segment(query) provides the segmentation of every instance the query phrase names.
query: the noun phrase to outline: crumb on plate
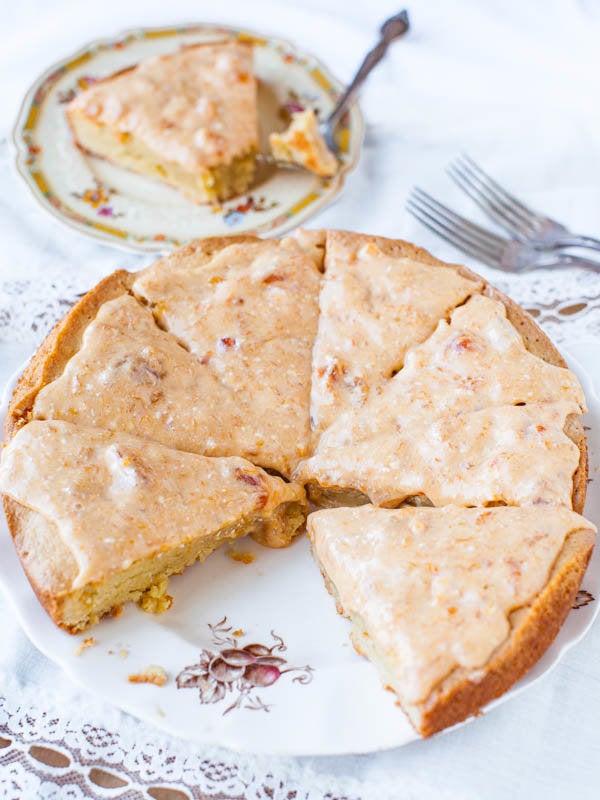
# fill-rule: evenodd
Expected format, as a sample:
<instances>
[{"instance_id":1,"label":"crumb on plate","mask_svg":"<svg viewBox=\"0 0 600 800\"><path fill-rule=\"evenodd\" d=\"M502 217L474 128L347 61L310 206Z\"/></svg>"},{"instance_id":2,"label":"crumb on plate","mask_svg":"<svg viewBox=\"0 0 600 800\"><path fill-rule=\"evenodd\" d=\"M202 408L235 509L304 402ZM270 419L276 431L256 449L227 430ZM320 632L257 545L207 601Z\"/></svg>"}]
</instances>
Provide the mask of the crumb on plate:
<instances>
[{"instance_id":1,"label":"crumb on plate","mask_svg":"<svg viewBox=\"0 0 600 800\"><path fill-rule=\"evenodd\" d=\"M253 563L255 559L254 553L246 552L240 552L233 548L231 548L228 552L229 557L235 561L247 564Z\"/></svg>"},{"instance_id":2,"label":"crumb on plate","mask_svg":"<svg viewBox=\"0 0 600 800\"><path fill-rule=\"evenodd\" d=\"M74 652L76 656L80 656L84 651L92 647L96 644L95 637L91 636L83 639L82 643L76 648Z\"/></svg>"},{"instance_id":3,"label":"crumb on plate","mask_svg":"<svg viewBox=\"0 0 600 800\"><path fill-rule=\"evenodd\" d=\"M156 665L152 665L141 670L137 673L131 674L127 677L130 683L143 683L152 684L158 686L164 686L168 679L168 673L160 666Z\"/></svg>"}]
</instances>

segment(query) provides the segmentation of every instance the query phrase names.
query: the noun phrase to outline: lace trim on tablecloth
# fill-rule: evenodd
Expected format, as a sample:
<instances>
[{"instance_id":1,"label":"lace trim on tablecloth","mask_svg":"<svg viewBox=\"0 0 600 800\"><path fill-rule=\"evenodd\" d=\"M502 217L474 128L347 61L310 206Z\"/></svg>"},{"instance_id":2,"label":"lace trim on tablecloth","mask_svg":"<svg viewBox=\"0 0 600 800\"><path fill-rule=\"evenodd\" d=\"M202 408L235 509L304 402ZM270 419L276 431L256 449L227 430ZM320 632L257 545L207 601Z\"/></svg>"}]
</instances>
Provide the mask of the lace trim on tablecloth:
<instances>
[{"instance_id":1,"label":"lace trim on tablecloth","mask_svg":"<svg viewBox=\"0 0 600 800\"><path fill-rule=\"evenodd\" d=\"M101 709L102 722L95 720L86 701L86 717L80 717L71 709L68 715L58 712L58 698L49 696L35 701L14 686L4 695L0 695L0 800L67 800L86 798L120 800L202 800L236 800L241 797L256 800L361 800L360 788L355 780L348 780L349 793L339 794L339 778L335 779L336 791L328 780L298 765L269 769L268 760L232 754L214 747L198 747L149 730L131 718L113 709ZM409 789L402 797L409 799L419 795Z\"/></svg>"}]
</instances>

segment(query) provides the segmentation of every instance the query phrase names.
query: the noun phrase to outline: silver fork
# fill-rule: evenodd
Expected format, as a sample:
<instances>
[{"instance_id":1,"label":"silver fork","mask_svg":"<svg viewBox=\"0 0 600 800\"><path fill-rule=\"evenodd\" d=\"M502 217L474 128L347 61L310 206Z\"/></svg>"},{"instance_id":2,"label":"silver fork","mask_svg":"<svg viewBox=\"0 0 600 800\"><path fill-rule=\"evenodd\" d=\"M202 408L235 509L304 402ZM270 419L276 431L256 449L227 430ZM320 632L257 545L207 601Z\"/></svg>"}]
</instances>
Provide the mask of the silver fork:
<instances>
[{"instance_id":1,"label":"silver fork","mask_svg":"<svg viewBox=\"0 0 600 800\"><path fill-rule=\"evenodd\" d=\"M595 250L600 250L600 238L574 234L562 224L531 209L510 193L488 175L468 155L462 155L449 166L447 172L457 185L473 199L486 215L519 240L526 242L533 247L549 250L570 247L584 247Z\"/></svg>"},{"instance_id":2,"label":"silver fork","mask_svg":"<svg viewBox=\"0 0 600 800\"><path fill-rule=\"evenodd\" d=\"M569 254L544 251L525 243L499 236L460 216L419 188L414 188L407 201L407 211L432 231L462 251L492 267L506 271L518 273L538 268L552 269L569 266L579 267L594 271L600 272L600 262Z\"/></svg>"},{"instance_id":3,"label":"silver fork","mask_svg":"<svg viewBox=\"0 0 600 800\"><path fill-rule=\"evenodd\" d=\"M329 148L335 155L339 157L339 147L335 137L337 127L346 112L353 102L358 92L376 65L382 60L391 44L404 35L410 30L410 23L407 9L403 10L384 21L379 30L379 38L376 44L365 56L351 82L340 97L334 108L328 117L319 124L319 129ZM278 161L270 153L259 153L256 159L266 164L285 169L304 169L296 164Z\"/></svg>"},{"instance_id":4,"label":"silver fork","mask_svg":"<svg viewBox=\"0 0 600 800\"><path fill-rule=\"evenodd\" d=\"M339 149L335 137L335 131L339 123L354 99L358 91L375 66L380 62L386 53L390 44L408 32L410 25L407 10L403 10L388 19L381 25L379 32L379 39L376 45L365 56L353 79L346 89L328 118L320 124L320 130L329 148L337 154Z\"/></svg>"}]
</instances>

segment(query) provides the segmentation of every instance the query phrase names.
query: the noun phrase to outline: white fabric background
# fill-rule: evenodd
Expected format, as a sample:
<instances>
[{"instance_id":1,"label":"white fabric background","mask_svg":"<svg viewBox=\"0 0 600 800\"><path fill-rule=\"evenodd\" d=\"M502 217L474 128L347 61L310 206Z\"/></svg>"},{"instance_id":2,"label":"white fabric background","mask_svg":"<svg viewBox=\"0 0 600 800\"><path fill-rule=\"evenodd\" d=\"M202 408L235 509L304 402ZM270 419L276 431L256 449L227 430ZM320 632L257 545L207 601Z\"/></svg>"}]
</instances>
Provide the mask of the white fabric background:
<instances>
[{"instance_id":1,"label":"white fabric background","mask_svg":"<svg viewBox=\"0 0 600 800\"><path fill-rule=\"evenodd\" d=\"M443 170L450 159L465 150L534 204L582 232L600 235L600 3L580 0L518 1L482 0L408 0L414 33L396 46L368 84L361 100L367 123L364 157L340 199L311 223L410 238L451 260L458 253L434 238L404 212L404 202L411 185L418 184L475 217L472 205L455 190ZM0 693L8 696L10 706L0 705L0 721L30 707L29 738L43 734L42 708L76 730L88 720L119 732L124 748L161 746L179 759L216 759L236 770L239 779L233 794L266 798L265 787L276 786L274 797L310 797L411 798L576 798L584 800L600 797L600 624L540 684L482 719L455 732L391 752L361 757L295 759L252 759L214 749L205 753L163 736L82 694L30 645L11 620L4 600L0 598ZM381 20L400 7L392 0L298 0L294 3L237 2L193 0L104 0L94 3L71 0L2 0L3 37L0 52L0 383L31 351L60 310L60 300L84 289L118 266L135 269L152 259L117 251L84 238L56 222L38 208L14 172L8 138L22 95L43 68L87 41L127 27L189 21L226 21L287 37L323 58L341 78L347 81ZM598 344L600 325L600 276L588 273L544 273L510 279L469 262L526 305L590 298L588 312L561 323L548 321L548 329L561 343L588 338ZM0 767L0 797L11 797L7 768ZM209 783L198 767L197 785L209 792ZM30 797L42 796L42 788L31 783Z\"/></svg>"}]
</instances>

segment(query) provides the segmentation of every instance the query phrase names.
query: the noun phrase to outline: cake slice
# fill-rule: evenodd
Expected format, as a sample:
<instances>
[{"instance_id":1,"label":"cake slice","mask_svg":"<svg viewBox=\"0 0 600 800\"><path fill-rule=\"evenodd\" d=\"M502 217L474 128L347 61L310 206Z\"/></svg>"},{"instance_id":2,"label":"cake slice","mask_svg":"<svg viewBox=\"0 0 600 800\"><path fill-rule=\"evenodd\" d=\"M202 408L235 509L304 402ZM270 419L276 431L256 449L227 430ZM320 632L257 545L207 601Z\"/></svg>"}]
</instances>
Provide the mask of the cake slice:
<instances>
[{"instance_id":1,"label":"cake slice","mask_svg":"<svg viewBox=\"0 0 600 800\"><path fill-rule=\"evenodd\" d=\"M29 415L35 419L54 419L121 432L128 432L175 448L208 455L247 454L256 431L246 430L247 449L239 439L237 423L244 416L232 392L223 386L215 376L184 349L173 336L158 328L150 311L126 292L118 297L103 303L87 326L72 357L58 364L56 377L41 387L35 398ZM76 307L67 328L75 336L80 321Z\"/></svg>"},{"instance_id":2,"label":"cake slice","mask_svg":"<svg viewBox=\"0 0 600 800\"><path fill-rule=\"evenodd\" d=\"M496 407L431 419L414 417L401 429L344 447L319 447L317 453L302 464L295 476L296 480L308 484L311 497L329 504L371 502L376 505L394 507L403 502L439 506L447 504L466 506L552 504L572 508L574 477L580 462L580 449L564 431L568 417L580 414L579 406L573 401Z\"/></svg>"},{"instance_id":3,"label":"cake slice","mask_svg":"<svg viewBox=\"0 0 600 800\"><path fill-rule=\"evenodd\" d=\"M0 469L0 490L5 494L5 509L19 558L38 597L56 624L73 633L85 629L107 614L116 614L127 601L137 601L145 610L160 611L171 605L166 592L168 577L205 558L222 543L249 534L273 547L288 544L303 524L307 506L302 488L271 476L241 458L210 458L171 449L130 435L74 425L64 421L33 421L23 427L4 449Z\"/></svg>"},{"instance_id":4,"label":"cake slice","mask_svg":"<svg viewBox=\"0 0 600 800\"><path fill-rule=\"evenodd\" d=\"M321 433L344 411L361 407L372 392L377 390L402 367L407 349L421 342L433 333L438 322L469 297L483 288L482 280L462 267L442 264L423 251L407 243L342 231L327 231L325 269L320 298L320 312L318 333L314 348L311 399L311 416L314 429Z\"/></svg>"},{"instance_id":5,"label":"cake slice","mask_svg":"<svg viewBox=\"0 0 600 800\"><path fill-rule=\"evenodd\" d=\"M309 515L308 529L313 551L339 612L351 619L354 648L374 662L385 685L394 692L417 732L427 737L464 719L504 692L540 658L554 638L571 607L587 565L594 543L594 526L572 511L548 506L520 508L465 509L448 506L444 508L408 508L392 510L364 506L360 508L326 510Z\"/></svg>"},{"instance_id":6,"label":"cake slice","mask_svg":"<svg viewBox=\"0 0 600 800\"><path fill-rule=\"evenodd\" d=\"M196 203L213 203L244 193L252 182L255 171L255 155L258 149L257 82L253 73L253 51L250 45L233 39L184 47L178 51L149 58L134 66L99 81L75 97L67 107L67 118L77 145L85 151L138 173L159 179L175 187Z\"/></svg>"},{"instance_id":7,"label":"cake slice","mask_svg":"<svg viewBox=\"0 0 600 800\"><path fill-rule=\"evenodd\" d=\"M311 363L318 322L318 298L321 279L320 266L323 251L317 246L321 233L280 240L262 240L246 236L243 240L228 239L217 250L209 243L197 242L157 262L137 275L132 287L134 294L151 309L160 327L171 334L231 392L244 416L241 420L241 430L251 427L264 431L253 455L249 450L243 453L263 466L277 469L287 476L300 460L312 451L309 416ZM280 452L280 460L267 462L263 453Z\"/></svg>"}]
</instances>

